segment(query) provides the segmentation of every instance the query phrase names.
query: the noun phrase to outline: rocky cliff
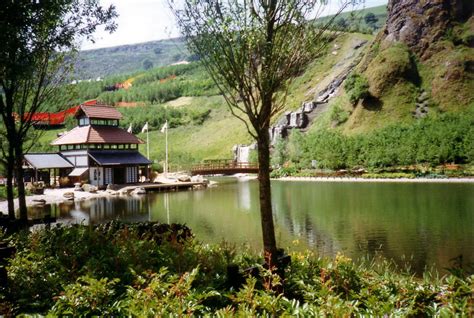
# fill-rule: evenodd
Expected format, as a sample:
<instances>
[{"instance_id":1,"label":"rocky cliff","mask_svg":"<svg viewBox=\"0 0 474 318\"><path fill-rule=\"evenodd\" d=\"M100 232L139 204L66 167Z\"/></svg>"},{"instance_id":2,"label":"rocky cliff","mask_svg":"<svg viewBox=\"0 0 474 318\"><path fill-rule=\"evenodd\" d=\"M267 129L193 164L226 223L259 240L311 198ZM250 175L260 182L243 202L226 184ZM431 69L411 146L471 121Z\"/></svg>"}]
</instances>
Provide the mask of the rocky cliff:
<instances>
[{"instance_id":1,"label":"rocky cliff","mask_svg":"<svg viewBox=\"0 0 474 318\"><path fill-rule=\"evenodd\" d=\"M347 92L343 92L339 102L350 115L346 122L339 124L346 133L354 133L368 131L400 122L409 123L428 115L442 112L463 111L474 107L474 31L473 0L389 0L387 22L375 39L362 61L355 70L362 77L366 79L368 84L368 96L351 105L347 98Z\"/></svg>"},{"instance_id":2,"label":"rocky cliff","mask_svg":"<svg viewBox=\"0 0 474 318\"><path fill-rule=\"evenodd\" d=\"M381 37L383 47L387 47L395 42L399 42L403 43L423 60L428 59L438 47L436 43L446 36L448 31L454 27L456 23L462 23L469 19L472 15L474 7L474 1L470 0L390 0L388 4L388 17L386 25L382 32Z\"/></svg>"}]
</instances>

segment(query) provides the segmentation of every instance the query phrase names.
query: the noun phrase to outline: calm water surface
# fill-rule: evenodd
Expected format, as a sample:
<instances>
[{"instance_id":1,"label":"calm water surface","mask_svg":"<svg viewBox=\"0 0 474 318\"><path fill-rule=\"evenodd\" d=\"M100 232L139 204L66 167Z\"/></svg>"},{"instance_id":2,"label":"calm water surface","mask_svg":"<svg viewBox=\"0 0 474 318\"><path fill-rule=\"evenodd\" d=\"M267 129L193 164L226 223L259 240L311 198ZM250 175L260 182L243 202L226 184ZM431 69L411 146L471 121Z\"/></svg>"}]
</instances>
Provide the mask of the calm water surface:
<instances>
[{"instance_id":1,"label":"calm water surface","mask_svg":"<svg viewBox=\"0 0 474 318\"><path fill-rule=\"evenodd\" d=\"M333 256L339 252L356 259L360 257L381 255L402 265L408 264L417 272L432 266L440 270L450 265L450 260L462 254L465 264L474 264L474 184L398 183L331 183L273 181L272 186L273 204L277 238L280 246L296 249L311 249L324 256ZM152 221L184 223L191 227L197 239L206 242L220 242L225 241L238 244L247 244L256 249L261 249L261 234L258 204L258 185L256 181L240 182L233 178L219 178L219 186L204 190L163 193L150 193L142 197L108 198L49 206L44 208L65 222L97 223L115 219L130 221ZM32 209L29 213L43 213Z\"/></svg>"}]
</instances>

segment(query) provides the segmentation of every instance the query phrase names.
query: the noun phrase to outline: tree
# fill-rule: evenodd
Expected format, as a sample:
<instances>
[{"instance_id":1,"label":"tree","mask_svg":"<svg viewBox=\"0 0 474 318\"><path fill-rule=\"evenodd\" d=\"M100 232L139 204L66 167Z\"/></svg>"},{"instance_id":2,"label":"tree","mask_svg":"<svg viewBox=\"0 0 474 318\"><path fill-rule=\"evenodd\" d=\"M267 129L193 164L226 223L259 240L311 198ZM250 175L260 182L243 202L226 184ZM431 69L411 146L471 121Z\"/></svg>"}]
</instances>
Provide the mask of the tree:
<instances>
[{"instance_id":1,"label":"tree","mask_svg":"<svg viewBox=\"0 0 474 318\"><path fill-rule=\"evenodd\" d=\"M153 66L153 62L151 60L147 59L143 61L143 66L144 70L147 70L152 68Z\"/></svg>"},{"instance_id":2,"label":"tree","mask_svg":"<svg viewBox=\"0 0 474 318\"><path fill-rule=\"evenodd\" d=\"M249 133L257 142L258 147L260 211L264 250L268 261L274 262L277 249L271 203L270 174L269 166L270 158L269 130L272 117L283 110L290 81L320 54L334 34L327 30L337 16L335 15L321 25L308 22L307 18L318 14L324 2L316 0L230 0L226 1L214 0L186 0L182 8L170 0L170 6L176 17L180 29L186 40L190 52L198 54L201 62L226 100L232 114L241 120L246 126Z\"/></svg>"},{"instance_id":3,"label":"tree","mask_svg":"<svg viewBox=\"0 0 474 318\"><path fill-rule=\"evenodd\" d=\"M376 23L378 22L378 18L376 17L374 13L370 12L368 12L364 17L366 24L374 29L376 29Z\"/></svg>"},{"instance_id":4,"label":"tree","mask_svg":"<svg viewBox=\"0 0 474 318\"><path fill-rule=\"evenodd\" d=\"M348 25L347 20L342 17L338 18L335 24L338 28L338 29L343 30L347 29Z\"/></svg>"},{"instance_id":5,"label":"tree","mask_svg":"<svg viewBox=\"0 0 474 318\"><path fill-rule=\"evenodd\" d=\"M79 40L84 39L93 40L92 35L99 25L105 25L105 30L112 32L117 27L113 20L117 15L114 6L104 9L98 4L98 0L64 0L46 1L16 0L3 2L0 8L0 60L0 116L4 132L1 144L7 175L7 196L10 217L14 217L13 202L13 175L15 175L18 189L20 219L26 224L27 216L23 178L23 155L28 146L26 142L31 139L34 114L43 110L44 106L54 98L59 86L63 84L73 65L72 52L76 51Z\"/></svg>"}]
</instances>

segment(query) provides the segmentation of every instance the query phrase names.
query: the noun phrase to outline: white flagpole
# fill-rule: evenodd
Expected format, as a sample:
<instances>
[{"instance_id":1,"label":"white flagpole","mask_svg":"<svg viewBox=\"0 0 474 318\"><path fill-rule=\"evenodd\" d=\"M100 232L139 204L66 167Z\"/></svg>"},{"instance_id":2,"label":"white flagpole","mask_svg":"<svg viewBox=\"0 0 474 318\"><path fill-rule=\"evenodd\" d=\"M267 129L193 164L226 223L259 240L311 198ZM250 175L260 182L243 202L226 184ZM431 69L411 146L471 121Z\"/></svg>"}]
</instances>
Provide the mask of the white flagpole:
<instances>
[{"instance_id":1,"label":"white flagpole","mask_svg":"<svg viewBox=\"0 0 474 318\"><path fill-rule=\"evenodd\" d=\"M165 134L165 167L164 172L165 170L165 177L167 177L168 169L168 125L166 120L165 125L166 125Z\"/></svg>"},{"instance_id":2,"label":"white flagpole","mask_svg":"<svg viewBox=\"0 0 474 318\"><path fill-rule=\"evenodd\" d=\"M147 141L147 159L150 159L149 150L149 132L148 127L146 131Z\"/></svg>"}]
</instances>

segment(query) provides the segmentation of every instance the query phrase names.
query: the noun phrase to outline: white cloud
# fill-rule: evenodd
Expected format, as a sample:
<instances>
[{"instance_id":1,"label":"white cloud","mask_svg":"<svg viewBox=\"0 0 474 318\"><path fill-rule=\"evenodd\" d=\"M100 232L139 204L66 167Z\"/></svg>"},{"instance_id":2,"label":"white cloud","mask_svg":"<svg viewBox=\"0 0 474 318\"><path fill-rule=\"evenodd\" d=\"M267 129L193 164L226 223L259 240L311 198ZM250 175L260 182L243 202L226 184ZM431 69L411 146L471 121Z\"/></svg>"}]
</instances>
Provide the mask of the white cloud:
<instances>
[{"instance_id":1,"label":"white cloud","mask_svg":"<svg viewBox=\"0 0 474 318\"><path fill-rule=\"evenodd\" d=\"M109 34L102 29L98 30L95 35L96 43L85 42L81 45L83 50L137 43L170 38L180 36L175 24L174 18L168 6L168 0L99 0L103 6L115 5L119 16L117 19L118 28L113 34ZM335 13L340 6L340 0L329 1L328 6L321 15L327 15ZM371 7L386 4L388 0L365 0L365 7Z\"/></svg>"},{"instance_id":2,"label":"white cloud","mask_svg":"<svg viewBox=\"0 0 474 318\"><path fill-rule=\"evenodd\" d=\"M174 18L170 11L166 0L101 0L100 3L104 6L115 5L119 16L116 21L118 25L117 29L114 33L110 34L102 29L98 30L94 36L97 43L86 42L82 44L82 49L90 49L137 43L174 37L179 35L175 27Z\"/></svg>"}]
</instances>

